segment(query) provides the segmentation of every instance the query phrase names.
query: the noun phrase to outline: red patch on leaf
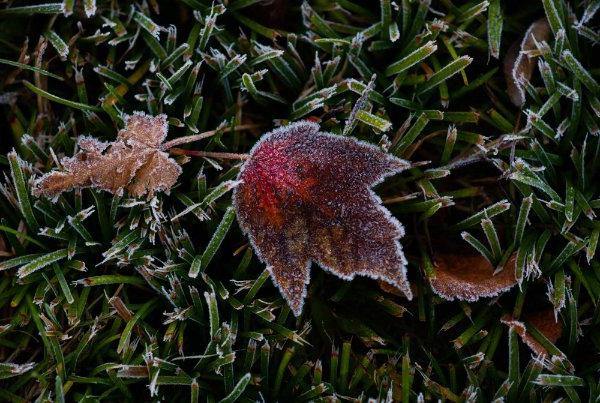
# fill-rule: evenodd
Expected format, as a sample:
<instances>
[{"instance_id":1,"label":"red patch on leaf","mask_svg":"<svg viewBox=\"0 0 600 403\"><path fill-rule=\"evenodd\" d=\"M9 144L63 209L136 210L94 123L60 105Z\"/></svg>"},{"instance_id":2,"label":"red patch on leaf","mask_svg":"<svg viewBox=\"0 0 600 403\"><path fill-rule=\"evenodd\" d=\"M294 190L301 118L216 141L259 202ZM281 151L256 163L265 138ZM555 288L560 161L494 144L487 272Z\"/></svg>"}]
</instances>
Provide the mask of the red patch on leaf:
<instances>
[{"instance_id":1,"label":"red patch on leaf","mask_svg":"<svg viewBox=\"0 0 600 403\"><path fill-rule=\"evenodd\" d=\"M408 298L413 298L406 276L406 262L398 239L404 235L403 226L381 205L381 200L370 188L385 178L409 167L409 163L386 153L374 146L354 139L320 132L317 124L305 121L291 124L268 133L254 146L238 177L241 182L234 190L233 199L241 229L247 234L258 256L267 266L273 280L296 315L300 315L310 276L310 263L314 262L339 277L348 280L360 275L382 280L401 289Z\"/></svg>"}]
</instances>

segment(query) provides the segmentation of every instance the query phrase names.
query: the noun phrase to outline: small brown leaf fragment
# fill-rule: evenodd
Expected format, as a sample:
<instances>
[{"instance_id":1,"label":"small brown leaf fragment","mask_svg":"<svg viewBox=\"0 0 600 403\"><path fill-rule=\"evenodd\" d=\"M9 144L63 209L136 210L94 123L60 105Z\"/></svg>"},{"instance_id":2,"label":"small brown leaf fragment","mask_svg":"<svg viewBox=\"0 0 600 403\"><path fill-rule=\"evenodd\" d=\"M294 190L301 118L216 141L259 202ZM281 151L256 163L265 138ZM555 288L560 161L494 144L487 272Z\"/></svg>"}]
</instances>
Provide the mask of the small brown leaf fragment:
<instances>
[{"instance_id":1,"label":"small brown leaf fragment","mask_svg":"<svg viewBox=\"0 0 600 403\"><path fill-rule=\"evenodd\" d=\"M516 284L515 270L516 254L511 255L503 269L494 275L495 269L482 255L461 255L445 254L437 257L435 261L435 277L430 278L432 289L439 295L447 300L463 300L472 302L484 297L493 297L505 292Z\"/></svg>"},{"instance_id":2,"label":"small brown leaf fragment","mask_svg":"<svg viewBox=\"0 0 600 403\"><path fill-rule=\"evenodd\" d=\"M562 336L562 323L555 318L553 308L525 315L525 320L532 325L553 344ZM547 356L548 352L527 330L526 324L522 321L516 320L509 315L507 315L500 320L509 327L514 329L516 333L520 336L523 342L538 356Z\"/></svg>"},{"instance_id":3,"label":"small brown leaf fragment","mask_svg":"<svg viewBox=\"0 0 600 403\"><path fill-rule=\"evenodd\" d=\"M78 140L79 151L72 157L65 157L61 161L65 171L54 170L44 175L36 181L33 192L38 195L54 198L61 193L77 188L94 187L115 194L122 194L126 189L130 196L137 197L161 191L168 192L175 183L181 172L181 167L160 148L167 134L166 115L150 116L137 112L125 118L125 128L120 130L115 141L111 143L104 143L91 137L81 136Z\"/></svg>"},{"instance_id":4,"label":"small brown leaf fragment","mask_svg":"<svg viewBox=\"0 0 600 403\"><path fill-rule=\"evenodd\" d=\"M504 72L507 85L507 91L512 103L517 107L521 107L525 102L525 85L532 77L536 64L536 57L528 54L537 49L536 42L539 43L550 39L551 30L546 18L541 18L532 23L521 40L512 44L507 53L504 60Z\"/></svg>"}]
</instances>

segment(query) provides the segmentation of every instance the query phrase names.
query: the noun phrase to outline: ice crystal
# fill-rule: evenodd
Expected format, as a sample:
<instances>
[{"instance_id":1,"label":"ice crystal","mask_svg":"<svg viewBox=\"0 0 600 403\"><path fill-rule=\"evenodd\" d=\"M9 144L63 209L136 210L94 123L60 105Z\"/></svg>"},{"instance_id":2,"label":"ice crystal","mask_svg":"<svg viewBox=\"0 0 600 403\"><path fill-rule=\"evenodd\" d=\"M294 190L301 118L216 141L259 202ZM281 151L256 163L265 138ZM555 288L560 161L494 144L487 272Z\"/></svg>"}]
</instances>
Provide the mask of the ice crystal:
<instances>
[{"instance_id":1,"label":"ice crystal","mask_svg":"<svg viewBox=\"0 0 600 403\"><path fill-rule=\"evenodd\" d=\"M310 276L310 264L314 262L339 277L348 280L360 275L382 280L400 289L410 299L412 295L406 276L406 261L399 242L404 233L403 226L382 206L380 198L370 189L385 178L409 167L409 163L386 153L374 146L351 138L320 132L317 124L303 120L267 133L253 148L239 175L240 184L234 189L233 198L240 226L248 236L258 256L267 266L273 280L296 315L301 313Z\"/></svg>"}]
</instances>

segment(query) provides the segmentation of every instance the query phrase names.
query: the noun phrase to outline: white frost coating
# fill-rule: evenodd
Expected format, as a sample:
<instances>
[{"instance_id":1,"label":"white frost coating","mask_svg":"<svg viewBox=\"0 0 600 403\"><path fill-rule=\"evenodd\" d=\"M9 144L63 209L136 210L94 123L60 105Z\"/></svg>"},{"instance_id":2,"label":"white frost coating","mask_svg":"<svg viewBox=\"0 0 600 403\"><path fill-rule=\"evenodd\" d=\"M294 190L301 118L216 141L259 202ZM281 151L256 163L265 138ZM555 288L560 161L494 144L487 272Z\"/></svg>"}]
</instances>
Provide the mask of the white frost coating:
<instances>
[{"instance_id":1,"label":"white frost coating","mask_svg":"<svg viewBox=\"0 0 600 403\"><path fill-rule=\"evenodd\" d=\"M526 48L531 37L532 40L537 44L535 36L533 36L533 32L537 27L537 22L532 23L525 33L525 34L519 48L519 51L514 63L511 74L513 80L519 97L519 106L522 106L526 102L525 86L529 79L523 76L523 74L519 72L522 64L530 60L525 61L524 57L530 58L526 53L527 49Z\"/></svg>"},{"instance_id":2,"label":"white frost coating","mask_svg":"<svg viewBox=\"0 0 600 403\"><path fill-rule=\"evenodd\" d=\"M96 1L97 0L84 0L84 10L87 17L89 18L95 15L97 10Z\"/></svg>"},{"instance_id":3,"label":"white frost coating","mask_svg":"<svg viewBox=\"0 0 600 403\"><path fill-rule=\"evenodd\" d=\"M463 297L459 297L455 295L451 295L444 292L440 290L435 287L432 287L433 291L438 295L448 301L461 300L459 301L475 302L482 298L489 298L496 297L510 290L517 283L499 288L485 292L479 292L471 291L472 287L468 284L463 285L465 290L465 294L469 293L470 294Z\"/></svg>"},{"instance_id":4,"label":"white frost coating","mask_svg":"<svg viewBox=\"0 0 600 403\"><path fill-rule=\"evenodd\" d=\"M408 299L412 299L412 292L406 280L406 268L407 262L400 244L399 239L405 235L404 226L383 206L382 201L372 188L383 181L388 177L396 174L410 167L409 162L388 154L390 168L380 175L376 180L369 184L368 192L371 203L369 207L375 207L394 228L396 233L394 237L395 252L400 261L399 273L405 281L402 285L380 273L374 273L364 270L357 271L348 275L342 274L322 262L311 257L306 257L300 303L297 308L291 308L296 316L300 315L307 293L307 287L310 281L310 267L313 262L317 264L327 271L345 280L352 280L357 275L365 276L377 280L382 280L402 290ZM264 143L290 132L302 132L306 134L331 138L340 141L340 136L320 131L319 125L309 121L299 121L286 126L278 128L264 135L255 144L250 151L251 156ZM286 293L287 291L279 283L273 268L262 253L250 228L241 221L238 214L237 221L242 231L248 238L257 256L261 262L267 264L267 268L275 285L291 307L294 303ZM358 144L381 154L382 150L372 144L353 138L351 139ZM239 200L236 195L239 188L235 187L233 197L233 205L238 212L240 208ZM242 177L248 164L244 164L241 168L238 176L238 180Z\"/></svg>"}]
</instances>

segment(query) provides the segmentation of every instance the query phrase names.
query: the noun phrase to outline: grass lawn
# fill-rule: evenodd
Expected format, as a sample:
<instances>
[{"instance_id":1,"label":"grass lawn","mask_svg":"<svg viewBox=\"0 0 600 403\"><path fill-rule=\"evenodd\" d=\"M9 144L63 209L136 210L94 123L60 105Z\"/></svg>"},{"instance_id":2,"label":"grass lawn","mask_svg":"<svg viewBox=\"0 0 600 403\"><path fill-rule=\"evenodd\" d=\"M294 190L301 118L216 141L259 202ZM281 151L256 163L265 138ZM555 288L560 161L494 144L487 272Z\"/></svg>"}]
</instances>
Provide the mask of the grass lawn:
<instances>
[{"instance_id":1,"label":"grass lawn","mask_svg":"<svg viewBox=\"0 0 600 403\"><path fill-rule=\"evenodd\" d=\"M0 7L0 402L186 401L229 402L597 401L600 394L600 264L596 256L600 227L600 0L479 1L437 0L139 0L66 0L59 2L7 0Z\"/></svg>"}]
</instances>

